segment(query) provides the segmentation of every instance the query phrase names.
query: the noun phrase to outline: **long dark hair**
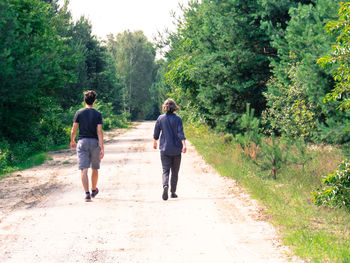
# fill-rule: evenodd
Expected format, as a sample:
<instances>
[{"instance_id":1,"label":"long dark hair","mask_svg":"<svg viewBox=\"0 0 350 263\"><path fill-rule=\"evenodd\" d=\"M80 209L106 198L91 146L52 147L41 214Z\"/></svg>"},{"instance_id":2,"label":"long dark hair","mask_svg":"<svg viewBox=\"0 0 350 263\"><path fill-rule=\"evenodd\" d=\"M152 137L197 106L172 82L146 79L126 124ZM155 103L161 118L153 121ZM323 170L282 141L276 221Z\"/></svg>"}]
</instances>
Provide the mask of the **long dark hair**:
<instances>
[{"instance_id":1,"label":"long dark hair","mask_svg":"<svg viewBox=\"0 0 350 263\"><path fill-rule=\"evenodd\" d=\"M180 109L176 104L174 100L170 99L169 99L165 100L165 101L162 106L162 111L168 113L173 113L175 111Z\"/></svg>"}]
</instances>

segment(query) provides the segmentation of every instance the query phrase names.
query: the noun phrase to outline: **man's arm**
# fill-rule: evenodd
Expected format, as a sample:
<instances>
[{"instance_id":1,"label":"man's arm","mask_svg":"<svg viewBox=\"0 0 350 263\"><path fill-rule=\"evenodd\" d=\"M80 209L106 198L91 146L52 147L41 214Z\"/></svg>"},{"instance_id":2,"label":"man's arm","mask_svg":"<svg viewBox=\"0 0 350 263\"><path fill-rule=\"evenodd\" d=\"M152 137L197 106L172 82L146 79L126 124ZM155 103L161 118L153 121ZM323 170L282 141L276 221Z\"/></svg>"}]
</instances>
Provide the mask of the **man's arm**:
<instances>
[{"instance_id":1,"label":"man's arm","mask_svg":"<svg viewBox=\"0 0 350 263\"><path fill-rule=\"evenodd\" d=\"M100 158L101 160L104 156L104 150L103 135L102 124L98 124L97 127L97 132L98 138L100 149Z\"/></svg>"},{"instance_id":2,"label":"man's arm","mask_svg":"<svg viewBox=\"0 0 350 263\"><path fill-rule=\"evenodd\" d=\"M157 140L159 139L160 131L161 131L160 127L159 118L156 122L154 130L153 139L154 137L153 148L156 149L157 149Z\"/></svg>"},{"instance_id":3,"label":"man's arm","mask_svg":"<svg viewBox=\"0 0 350 263\"><path fill-rule=\"evenodd\" d=\"M187 150L186 145L186 140L182 140L182 146L183 144L182 152L185 153L186 153Z\"/></svg>"},{"instance_id":4,"label":"man's arm","mask_svg":"<svg viewBox=\"0 0 350 263\"><path fill-rule=\"evenodd\" d=\"M184 134L183 127L182 119L180 117L179 119L178 131L178 137L179 137L181 141L183 146L182 151L184 153L186 153L187 149L186 146L186 139Z\"/></svg>"},{"instance_id":5,"label":"man's arm","mask_svg":"<svg viewBox=\"0 0 350 263\"><path fill-rule=\"evenodd\" d=\"M76 134L79 124L80 123L74 122L71 130L71 138L70 147L74 148L76 147L76 143L75 140Z\"/></svg>"},{"instance_id":6,"label":"man's arm","mask_svg":"<svg viewBox=\"0 0 350 263\"><path fill-rule=\"evenodd\" d=\"M177 135L178 137L181 141L186 140L183 129L183 125L182 120L179 116L178 118L177 131Z\"/></svg>"}]
</instances>

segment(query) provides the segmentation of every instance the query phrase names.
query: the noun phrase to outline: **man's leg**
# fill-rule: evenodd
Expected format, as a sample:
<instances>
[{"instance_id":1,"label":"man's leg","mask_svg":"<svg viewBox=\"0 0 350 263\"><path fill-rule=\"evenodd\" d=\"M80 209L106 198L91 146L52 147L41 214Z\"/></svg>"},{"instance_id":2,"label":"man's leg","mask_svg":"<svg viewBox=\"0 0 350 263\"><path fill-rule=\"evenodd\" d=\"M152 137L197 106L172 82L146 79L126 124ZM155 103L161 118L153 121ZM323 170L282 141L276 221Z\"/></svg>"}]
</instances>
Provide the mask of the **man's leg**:
<instances>
[{"instance_id":1,"label":"man's leg","mask_svg":"<svg viewBox=\"0 0 350 263\"><path fill-rule=\"evenodd\" d=\"M96 188L98 180L98 170L96 169L92 169L91 181L92 183L92 190L96 190Z\"/></svg>"},{"instance_id":2,"label":"man's leg","mask_svg":"<svg viewBox=\"0 0 350 263\"><path fill-rule=\"evenodd\" d=\"M171 156L166 156L168 155L161 154L161 160L163 172L162 177L163 188L164 187L169 185L169 175L171 167L172 159L171 161Z\"/></svg>"},{"instance_id":3,"label":"man's leg","mask_svg":"<svg viewBox=\"0 0 350 263\"><path fill-rule=\"evenodd\" d=\"M88 140L86 139L80 139L78 142L77 146L78 162L78 166L81 171L81 179L86 195L85 197L85 201L91 201L91 198L89 190L89 188L88 167L90 167L89 153L88 148Z\"/></svg>"},{"instance_id":4,"label":"man's leg","mask_svg":"<svg viewBox=\"0 0 350 263\"><path fill-rule=\"evenodd\" d=\"M88 172L88 168L84 168L86 169L81 169L81 178L84 189L86 193L89 192L89 187Z\"/></svg>"},{"instance_id":5,"label":"man's leg","mask_svg":"<svg viewBox=\"0 0 350 263\"><path fill-rule=\"evenodd\" d=\"M173 156L172 160L171 171L171 193L174 194L175 194L177 188L178 176L179 171L181 162L181 154L177 156Z\"/></svg>"},{"instance_id":6,"label":"man's leg","mask_svg":"<svg viewBox=\"0 0 350 263\"><path fill-rule=\"evenodd\" d=\"M78 141L77 148L78 162L78 166L81 171L81 179L85 192L89 192L89 188L88 171L88 167L90 166L89 157L89 153L87 149L87 140L85 139L81 139Z\"/></svg>"},{"instance_id":7,"label":"man's leg","mask_svg":"<svg viewBox=\"0 0 350 263\"><path fill-rule=\"evenodd\" d=\"M172 160L171 156L168 156L161 153L161 159L163 171L162 177L163 189L162 199L167 201L168 197L169 177L169 176Z\"/></svg>"},{"instance_id":8,"label":"man's leg","mask_svg":"<svg viewBox=\"0 0 350 263\"><path fill-rule=\"evenodd\" d=\"M90 149L90 154L92 173L91 178L92 188L92 192L91 196L94 198L99 192L98 187L97 189L98 175L99 175L98 170L100 167L100 148L98 142L98 140L93 140L89 142L91 142Z\"/></svg>"}]
</instances>

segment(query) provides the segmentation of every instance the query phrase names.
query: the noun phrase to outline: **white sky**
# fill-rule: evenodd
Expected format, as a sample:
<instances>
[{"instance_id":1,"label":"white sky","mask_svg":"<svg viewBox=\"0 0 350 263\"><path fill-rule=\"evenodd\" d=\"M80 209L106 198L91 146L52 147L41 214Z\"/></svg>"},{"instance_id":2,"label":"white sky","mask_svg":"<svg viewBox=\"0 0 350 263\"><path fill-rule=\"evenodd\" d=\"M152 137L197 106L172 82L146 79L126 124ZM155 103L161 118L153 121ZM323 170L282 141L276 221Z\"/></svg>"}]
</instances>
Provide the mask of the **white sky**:
<instances>
[{"instance_id":1,"label":"white sky","mask_svg":"<svg viewBox=\"0 0 350 263\"><path fill-rule=\"evenodd\" d=\"M115 35L128 29L132 31L138 30L142 30L147 37L149 41L153 41L153 37L157 35L157 31L163 32L167 27L171 30L175 29L171 15L171 11L176 11L177 14L181 14L177 3L187 4L188 0L70 0L69 7L68 7L72 14L74 20L76 20L82 15L89 19L92 25L92 32L100 38L105 39L107 34L112 33Z\"/></svg>"}]
</instances>

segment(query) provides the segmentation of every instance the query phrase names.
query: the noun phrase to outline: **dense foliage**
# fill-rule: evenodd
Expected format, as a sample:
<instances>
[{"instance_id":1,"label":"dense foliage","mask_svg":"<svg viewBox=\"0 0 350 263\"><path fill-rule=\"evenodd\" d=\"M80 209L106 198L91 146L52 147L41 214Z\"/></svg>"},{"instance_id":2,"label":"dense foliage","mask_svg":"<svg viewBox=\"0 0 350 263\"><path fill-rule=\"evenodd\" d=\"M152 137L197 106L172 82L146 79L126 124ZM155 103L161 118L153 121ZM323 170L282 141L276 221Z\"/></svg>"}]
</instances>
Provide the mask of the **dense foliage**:
<instances>
[{"instance_id":1,"label":"dense foliage","mask_svg":"<svg viewBox=\"0 0 350 263\"><path fill-rule=\"evenodd\" d=\"M317 205L327 205L331 207L345 207L350 208L350 161L343 161L339 166L339 167L335 172L325 176L324 175L323 184L318 191L314 193L314 200Z\"/></svg>"},{"instance_id":2,"label":"dense foliage","mask_svg":"<svg viewBox=\"0 0 350 263\"><path fill-rule=\"evenodd\" d=\"M350 17L350 3L341 2L341 7L339 11L340 19L339 21L332 21L328 23L326 27L328 32L331 33L338 32L337 45L332 46L332 52L317 61L324 67L334 64L337 66L333 73L335 81L337 82L335 88L326 96L325 101L332 101L340 103L339 109L346 111L348 117L350 112L349 94L350 90L349 86L350 74L350 69L348 60L350 53L349 54L350 41L349 27ZM345 160L340 164L338 169L333 173L325 176L323 183L319 190L314 195L314 200L317 205L327 205L333 207L345 207L350 208L350 168L349 160ZM348 121L344 124L348 126L344 128L345 132L349 133L350 127L350 122Z\"/></svg>"},{"instance_id":3,"label":"dense foliage","mask_svg":"<svg viewBox=\"0 0 350 263\"><path fill-rule=\"evenodd\" d=\"M245 110L245 104L249 102L258 114L265 108L265 102L262 93L265 89L265 83L270 77L268 54L272 52L268 36L260 26L261 18L255 14L261 9L256 1L203 1L199 3L195 0L185 11L183 23L179 25L179 29L176 35L171 36L171 50L166 54L169 61L169 70L167 78L174 90L181 89L190 107L196 107L201 114L212 127L217 127L223 130L232 131L237 131L237 121Z\"/></svg>"},{"instance_id":4,"label":"dense foliage","mask_svg":"<svg viewBox=\"0 0 350 263\"><path fill-rule=\"evenodd\" d=\"M350 55L349 46L350 48L350 36L349 31L350 27L349 23L350 19L350 3L346 3L342 2L341 8L339 10L339 15L340 17L338 21L333 21L328 23L326 27L328 33L337 35L337 44L332 46L332 50L331 54L327 55L319 60L319 63L325 67L327 67L327 65L336 64L336 66L334 69L335 81L337 81L337 84L334 88L326 97L326 101L341 101L339 108L345 110L350 109L350 100L349 96L350 90L350 69L348 59Z\"/></svg>"},{"instance_id":5,"label":"dense foliage","mask_svg":"<svg viewBox=\"0 0 350 263\"><path fill-rule=\"evenodd\" d=\"M26 1L1 1L0 15L2 19L0 26L0 80L0 115L1 120L0 127L1 137L13 140L25 140L25 136L30 141L35 141L40 131L40 125L44 120L45 113L56 107L58 102L53 98L56 91L63 87L71 78L64 69L66 65L74 63L75 58L69 57L63 58L59 55L68 51L68 47L65 42L58 34L55 24L57 21L55 11L42 1L30 0Z\"/></svg>"},{"instance_id":6,"label":"dense foliage","mask_svg":"<svg viewBox=\"0 0 350 263\"><path fill-rule=\"evenodd\" d=\"M347 4L340 10L341 20L327 26L332 35L326 33L325 26L328 22L337 19L341 1L328 0L290 1L256 0L243 1L239 0L213 1L190 1L189 6L183 9L184 15L177 20L177 30L161 40L160 45L167 46L166 80L171 89L170 94L180 102L181 106L198 119L204 120L211 128L235 134L244 133L239 122L248 102L255 111L255 116L261 118L261 127L267 135L273 133L295 139L301 137L308 141L344 144L350 141L349 132L345 129L349 121L349 112L339 112L336 108L347 103L347 87L334 82L332 73L339 65L348 64L345 52L342 60L336 55L343 50L347 39L342 32L346 31L346 14ZM337 38L343 48L338 45L333 47L333 60L328 59L329 67L323 68L316 61L330 51ZM326 103L324 99L333 89L332 97L339 96L339 91L344 98L342 104L336 100ZM347 67L340 67L345 72Z\"/></svg>"},{"instance_id":7,"label":"dense foliage","mask_svg":"<svg viewBox=\"0 0 350 263\"><path fill-rule=\"evenodd\" d=\"M105 43L98 40L92 33L92 26L86 18L82 17L74 22L68 9L68 0L60 7L57 0L0 0L0 139L0 173L10 166L27 159L32 154L50 149L55 146L68 143L70 128L75 111L83 106L83 92L91 89L96 91L98 95L96 107L102 112L105 120L104 129L122 126L126 124L128 113L125 109L127 105L133 118L152 116L160 112L154 109L154 103L149 99L150 89L157 69L155 65L155 51L151 43L147 41L142 32L131 33L127 32L134 40L131 48L136 50L133 54L132 71L127 78L124 72L128 70L126 65L118 66L124 61L120 58L116 59L111 51ZM129 56L129 50L124 53ZM121 49L126 48L121 44ZM129 89L125 89L127 84ZM131 95L130 90L134 91Z\"/></svg>"},{"instance_id":8,"label":"dense foliage","mask_svg":"<svg viewBox=\"0 0 350 263\"><path fill-rule=\"evenodd\" d=\"M301 5L290 9L291 18L282 37L273 35L271 44L277 49L277 57L271 58L273 77L268 84L268 91L266 95L268 107L265 118L274 130L294 138L301 136L317 141L325 141L331 143L344 143L350 139L344 129L344 125L349 119L347 115L338 111L335 105L324 103L324 98L334 85L332 74L318 65L317 60L323 55L330 50L331 46L335 39L324 30L324 26L329 20L336 19L340 1L318 0L312 5Z\"/></svg>"}]
</instances>

